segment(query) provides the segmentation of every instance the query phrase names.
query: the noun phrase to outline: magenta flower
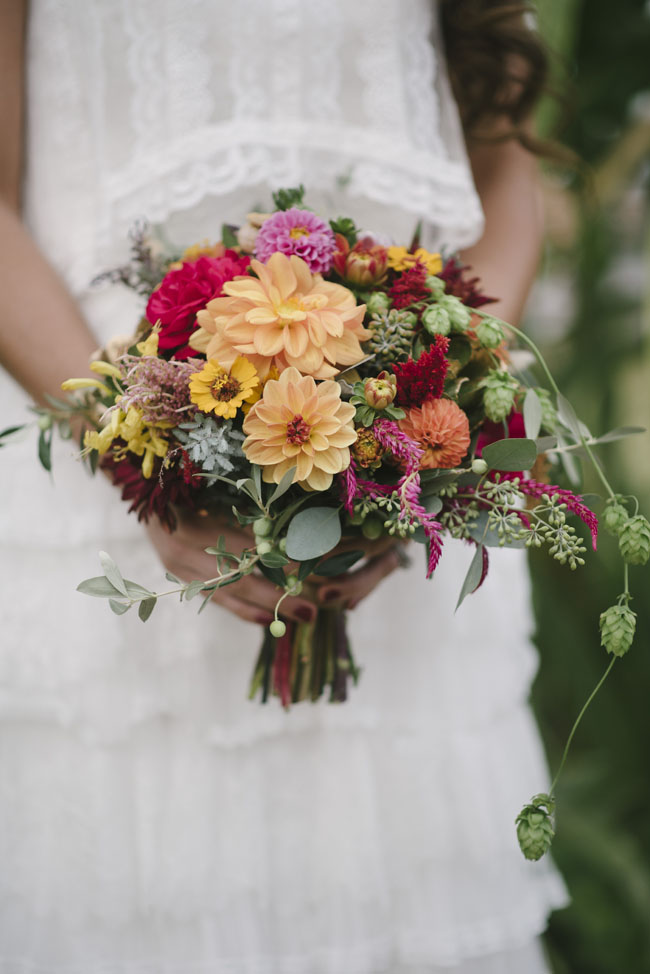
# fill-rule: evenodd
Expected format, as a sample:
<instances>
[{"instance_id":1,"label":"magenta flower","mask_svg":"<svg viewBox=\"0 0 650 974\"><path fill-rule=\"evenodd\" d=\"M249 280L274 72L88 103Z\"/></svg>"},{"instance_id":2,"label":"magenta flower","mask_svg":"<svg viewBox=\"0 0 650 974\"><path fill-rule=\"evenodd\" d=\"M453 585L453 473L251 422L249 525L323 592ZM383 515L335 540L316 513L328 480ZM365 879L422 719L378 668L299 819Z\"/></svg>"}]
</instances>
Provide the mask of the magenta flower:
<instances>
[{"instance_id":1,"label":"magenta flower","mask_svg":"<svg viewBox=\"0 0 650 974\"><path fill-rule=\"evenodd\" d=\"M255 257L265 263L274 252L280 252L288 256L296 255L305 261L312 273L325 273L329 271L336 246L334 234L328 225L311 211L294 208L283 211L277 211L263 223L255 242Z\"/></svg>"}]
</instances>

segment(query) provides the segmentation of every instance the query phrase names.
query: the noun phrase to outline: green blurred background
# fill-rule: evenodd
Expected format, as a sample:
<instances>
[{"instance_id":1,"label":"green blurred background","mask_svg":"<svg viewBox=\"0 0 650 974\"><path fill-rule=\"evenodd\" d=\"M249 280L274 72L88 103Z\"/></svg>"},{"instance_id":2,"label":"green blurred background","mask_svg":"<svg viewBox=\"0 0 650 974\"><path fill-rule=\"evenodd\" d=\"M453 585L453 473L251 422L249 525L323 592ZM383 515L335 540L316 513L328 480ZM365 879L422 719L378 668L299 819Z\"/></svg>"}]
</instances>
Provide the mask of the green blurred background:
<instances>
[{"instance_id":1,"label":"green blurred background","mask_svg":"<svg viewBox=\"0 0 650 974\"><path fill-rule=\"evenodd\" d=\"M578 172L556 166L547 167L545 183L548 235L542 267L527 313L526 328L542 347L563 390L587 425L598 434L622 424L650 426L650 44L650 3L639 0L538 0L539 24L551 50L559 101L548 99L540 107L540 128L579 154L585 169ZM546 941L555 974L645 974L650 968L650 567L629 569L637 616L637 638L631 652L619 662L581 724L557 792L559 809L554 854L569 887L573 905L553 915ZM603 536L598 556L567 581L566 570L545 556L532 557L538 643L542 664L532 695L552 767L556 769L572 721L608 663L599 643L598 615L622 591L622 572L610 538ZM636 494L646 515L650 514L650 435L642 434L600 449L615 490ZM586 489L599 490L587 477Z\"/></svg>"}]
</instances>

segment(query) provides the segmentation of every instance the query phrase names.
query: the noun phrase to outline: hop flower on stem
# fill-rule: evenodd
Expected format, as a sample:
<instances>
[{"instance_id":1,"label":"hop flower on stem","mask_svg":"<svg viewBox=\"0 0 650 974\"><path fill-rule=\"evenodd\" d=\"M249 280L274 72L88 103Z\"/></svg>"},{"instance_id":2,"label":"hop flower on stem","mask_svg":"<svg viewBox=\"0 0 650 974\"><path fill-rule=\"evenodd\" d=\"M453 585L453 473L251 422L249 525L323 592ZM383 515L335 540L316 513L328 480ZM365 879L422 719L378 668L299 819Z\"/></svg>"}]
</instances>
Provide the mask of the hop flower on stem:
<instances>
[{"instance_id":1,"label":"hop flower on stem","mask_svg":"<svg viewBox=\"0 0 650 974\"><path fill-rule=\"evenodd\" d=\"M623 525L619 533L619 549L626 563L633 565L645 565L650 557L650 525L644 515L637 515L628 519Z\"/></svg>"},{"instance_id":2,"label":"hop flower on stem","mask_svg":"<svg viewBox=\"0 0 650 974\"><path fill-rule=\"evenodd\" d=\"M631 646L634 638L636 623L636 615L627 605L623 603L609 607L600 616L601 645L611 654L615 656L624 656Z\"/></svg>"},{"instance_id":3,"label":"hop flower on stem","mask_svg":"<svg viewBox=\"0 0 650 974\"><path fill-rule=\"evenodd\" d=\"M520 847L525 857L530 860L537 861L548 851L555 833L553 826L552 816L555 804L554 800L550 795L542 793L533 797L530 803L525 806L516 818L517 830L517 835Z\"/></svg>"}]
</instances>

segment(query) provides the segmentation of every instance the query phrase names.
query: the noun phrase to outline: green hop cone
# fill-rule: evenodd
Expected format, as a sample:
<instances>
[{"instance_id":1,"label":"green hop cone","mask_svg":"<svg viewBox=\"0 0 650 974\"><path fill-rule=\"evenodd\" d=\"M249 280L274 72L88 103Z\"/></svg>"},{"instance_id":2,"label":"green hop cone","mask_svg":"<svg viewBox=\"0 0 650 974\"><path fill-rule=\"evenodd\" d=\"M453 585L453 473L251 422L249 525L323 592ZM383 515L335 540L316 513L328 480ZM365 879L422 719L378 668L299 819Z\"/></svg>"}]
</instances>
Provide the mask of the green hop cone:
<instances>
[{"instance_id":1,"label":"green hop cone","mask_svg":"<svg viewBox=\"0 0 650 974\"><path fill-rule=\"evenodd\" d=\"M502 422L508 417L514 405L515 393L517 389L517 383L508 373L500 370L492 370L483 381L484 391L484 407L487 418L494 422Z\"/></svg>"},{"instance_id":2,"label":"green hop cone","mask_svg":"<svg viewBox=\"0 0 650 974\"><path fill-rule=\"evenodd\" d=\"M387 312L390 306L390 297L384 292L380 291L376 291L369 296L366 302L367 311L370 315L381 314Z\"/></svg>"},{"instance_id":3,"label":"green hop cone","mask_svg":"<svg viewBox=\"0 0 650 974\"><path fill-rule=\"evenodd\" d=\"M448 313L451 324L452 330L461 332L465 332L470 324L471 316L471 311L456 297L452 295L443 295L439 301L439 305Z\"/></svg>"},{"instance_id":4,"label":"green hop cone","mask_svg":"<svg viewBox=\"0 0 650 974\"><path fill-rule=\"evenodd\" d=\"M518 841L522 852L527 859L537 861L547 852L551 845L554 834L552 819L552 814L554 807L554 800L545 794L541 794L534 797L529 804L524 807L516 819Z\"/></svg>"},{"instance_id":5,"label":"green hop cone","mask_svg":"<svg viewBox=\"0 0 650 974\"><path fill-rule=\"evenodd\" d=\"M435 297L439 297L445 293L445 287L446 289L445 281L440 277L436 275L428 275L425 281L426 286Z\"/></svg>"},{"instance_id":6,"label":"green hop cone","mask_svg":"<svg viewBox=\"0 0 650 974\"><path fill-rule=\"evenodd\" d=\"M558 417L556 408L552 400L551 393L546 389L537 387L535 390L540 401L542 414L541 427L549 433L553 433L557 426Z\"/></svg>"},{"instance_id":7,"label":"green hop cone","mask_svg":"<svg viewBox=\"0 0 650 974\"><path fill-rule=\"evenodd\" d=\"M600 519L600 522L607 532L614 536L618 536L629 518L626 508L619 502L619 497L618 499L608 501L607 505Z\"/></svg>"},{"instance_id":8,"label":"green hop cone","mask_svg":"<svg viewBox=\"0 0 650 974\"><path fill-rule=\"evenodd\" d=\"M496 348L504 341L504 333L500 324L496 319L490 318L485 318L480 321L475 330L477 338L481 345L487 348Z\"/></svg>"},{"instance_id":9,"label":"green hop cone","mask_svg":"<svg viewBox=\"0 0 650 974\"><path fill-rule=\"evenodd\" d=\"M439 304L435 304L428 307L424 312L421 319L424 330L431 335L448 335L451 329L451 320L447 311Z\"/></svg>"},{"instance_id":10,"label":"green hop cone","mask_svg":"<svg viewBox=\"0 0 650 974\"><path fill-rule=\"evenodd\" d=\"M619 548L622 556L626 563L634 565L644 565L650 557L650 524L643 515L637 515L628 519L622 527L619 533Z\"/></svg>"},{"instance_id":11,"label":"green hop cone","mask_svg":"<svg viewBox=\"0 0 650 974\"><path fill-rule=\"evenodd\" d=\"M601 645L611 654L617 656L623 656L629 650L634 638L636 622L636 614L626 605L615 605L605 610L600 616Z\"/></svg>"}]
</instances>

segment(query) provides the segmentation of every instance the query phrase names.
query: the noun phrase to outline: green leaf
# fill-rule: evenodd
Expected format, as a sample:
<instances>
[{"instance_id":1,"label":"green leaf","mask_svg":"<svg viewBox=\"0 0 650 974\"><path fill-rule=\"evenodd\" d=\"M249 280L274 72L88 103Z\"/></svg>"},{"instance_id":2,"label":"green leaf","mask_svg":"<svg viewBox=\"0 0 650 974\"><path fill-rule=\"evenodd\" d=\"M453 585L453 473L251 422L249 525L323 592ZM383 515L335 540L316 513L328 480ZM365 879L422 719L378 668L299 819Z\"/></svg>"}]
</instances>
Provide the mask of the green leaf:
<instances>
[{"instance_id":1,"label":"green leaf","mask_svg":"<svg viewBox=\"0 0 650 974\"><path fill-rule=\"evenodd\" d=\"M299 567L297 576L299 581L303 581L313 572L320 562L320 556L301 562Z\"/></svg>"},{"instance_id":2,"label":"green leaf","mask_svg":"<svg viewBox=\"0 0 650 974\"><path fill-rule=\"evenodd\" d=\"M204 610L211 600L213 594L216 589L216 586L211 586L207 591L199 608L198 613L199 614L204 611Z\"/></svg>"},{"instance_id":3,"label":"green leaf","mask_svg":"<svg viewBox=\"0 0 650 974\"><path fill-rule=\"evenodd\" d=\"M581 480L579 467L574 456L569 452L559 452L558 454L560 461L569 480L573 486L578 486ZM568 441L561 435L557 434L558 447L564 447L569 445Z\"/></svg>"},{"instance_id":4,"label":"green leaf","mask_svg":"<svg viewBox=\"0 0 650 974\"><path fill-rule=\"evenodd\" d=\"M292 485L296 470L296 468L292 466L285 474L274 490L269 499L268 504L269 507L277 500L286 493L290 486Z\"/></svg>"},{"instance_id":5,"label":"green leaf","mask_svg":"<svg viewBox=\"0 0 650 974\"><path fill-rule=\"evenodd\" d=\"M183 594L186 601L190 601L192 599L200 592L204 589L205 582L202 580L192 580L187 586Z\"/></svg>"},{"instance_id":6,"label":"green leaf","mask_svg":"<svg viewBox=\"0 0 650 974\"><path fill-rule=\"evenodd\" d=\"M51 470L51 449L52 431L51 430L41 430L39 434L38 445L38 457L41 464L49 473Z\"/></svg>"},{"instance_id":7,"label":"green leaf","mask_svg":"<svg viewBox=\"0 0 650 974\"><path fill-rule=\"evenodd\" d=\"M283 567L289 563L287 556L280 551L274 550L260 556L260 561L265 565L269 567Z\"/></svg>"},{"instance_id":8,"label":"green leaf","mask_svg":"<svg viewBox=\"0 0 650 974\"><path fill-rule=\"evenodd\" d=\"M325 577L336 576L344 573L350 569L357 561L364 557L364 551L360 550L355 550L342 553L332 556L319 564L317 574Z\"/></svg>"},{"instance_id":9,"label":"green leaf","mask_svg":"<svg viewBox=\"0 0 650 974\"><path fill-rule=\"evenodd\" d=\"M477 547L464 580L456 606L456 610L460 607L466 596L474 592L478 586L480 582L483 570L483 546L479 544Z\"/></svg>"},{"instance_id":10,"label":"green leaf","mask_svg":"<svg viewBox=\"0 0 650 974\"><path fill-rule=\"evenodd\" d=\"M150 590L130 580L126 579L124 581L129 597L134 598L148 597L155 595Z\"/></svg>"},{"instance_id":11,"label":"green leaf","mask_svg":"<svg viewBox=\"0 0 650 974\"><path fill-rule=\"evenodd\" d=\"M440 512L443 505L442 500L437 494L429 494L422 497L421 498L423 505L428 513L434 515Z\"/></svg>"},{"instance_id":12,"label":"green leaf","mask_svg":"<svg viewBox=\"0 0 650 974\"><path fill-rule=\"evenodd\" d=\"M646 428L637 426L623 426L614 429L598 437L591 445L616 441L627 437L628 436L647 432Z\"/></svg>"},{"instance_id":13,"label":"green leaf","mask_svg":"<svg viewBox=\"0 0 650 974\"><path fill-rule=\"evenodd\" d=\"M338 508L326 507L314 507L301 511L295 515L288 526L286 554L293 560L304 561L325 554L337 545L341 537L341 526Z\"/></svg>"},{"instance_id":14,"label":"green leaf","mask_svg":"<svg viewBox=\"0 0 650 974\"><path fill-rule=\"evenodd\" d=\"M105 597L114 598L123 594L103 575L83 580L77 587L78 592L95 597Z\"/></svg>"},{"instance_id":15,"label":"green leaf","mask_svg":"<svg viewBox=\"0 0 650 974\"><path fill-rule=\"evenodd\" d=\"M142 622L146 622L152 613L157 601L157 597L152 597L141 601L138 610L138 615Z\"/></svg>"},{"instance_id":16,"label":"green leaf","mask_svg":"<svg viewBox=\"0 0 650 974\"><path fill-rule=\"evenodd\" d=\"M127 603L122 602L109 597L109 605L112 611L117 615L121 615L125 613L129 610L131 606Z\"/></svg>"},{"instance_id":17,"label":"green leaf","mask_svg":"<svg viewBox=\"0 0 650 974\"><path fill-rule=\"evenodd\" d=\"M218 588L222 588L235 583L239 581L243 576L241 572L237 572L228 578L224 580L219 582L216 587Z\"/></svg>"},{"instance_id":18,"label":"green leaf","mask_svg":"<svg viewBox=\"0 0 650 974\"><path fill-rule=\"evenodd\" d=\"M0 431L0 440L11 437L15 434L26 429L27 427L27 423L22 425L12 426ZM0 446L5 444L0 444Z\"/></svg>"},{"instance_id":19,"label":"green leaf","mask_svg":"<svg viewBox=\"0 0 650 974\"><path fill-rule=\"evenodd\" d=\"M172 573L168 571L165 574L166 579L171 582L178 584L183 584L181 579Z\"/></svg>"},{"instance_id":20,"label":"green leaf","mask_svg":"<svg viewBox=\"0 0 650 974\"><path fill-rule=\"evenodd\" d=\"M99 454L97 450L92 449L87 456L87 461L90 468L92 474L95 474L98 466L99 460Z\"/></svg>"},{"instance_id":21,"label":"green leaf","mask_svg":"<svg viewBox=\"0 0 650 974\"><path fill-rule=\"evenodd\" d=\"M60 438L63 440L67 440L71 439L72 435L72 429L69 420L65 419L59 420L57 425Z\"/></svg>"},{"instance_id":22,"label":"green leaf","mask_svg":"<svg viewBox=\"0 0 650 974\"><path fill-rule=\"evenodd\" d=\"M240 525L246 526L252 523L257 520L260 516L259 512L253 515L247 515L241 514L234 505L231 509L236 518ZM214 551L209 553L215 553Z\"/></svg>"},{"instance_id":23,"label":"green leaf","mask_svg":"<svg viewBox=\"0 0 650 974\"><path fill-rule=\"evenodd\" d=\"M221 230L222 243L228 248L232 248L237 246L238 241L233 227L227 224L223 224Z\"/></svg>"},{"instance_id":24,"label":"green leaf","mask_svg":"<svg viewBox=\"0 0 650 974\"><path fill-rule=\"evenodd\" d=\"M534 389L530 388L527 392L524 400L523 409L524 424L527 438L534 440L537 438L541 427L542 417L542 406L539 397Z\"/></svg>"},{"instance_id":25,"label":"green leaf","mask_svg":"<svg viewBox=\"0 0 650 974\"><path fill-rule=\"evenodd\" d=\"M274 584L282 588L285 586L285 577L284 573L280 568L267 566L260 562L258 565L261 572L266 578Z\"/></svg>"},{"instance_id":26,"label":"green leaf","mask_svg":"<svg viewBox=\"0 0 650 974\"><path fill-rule=\"evenodd\" d=\"M304 208L304 203L303 199L305 191L305 187L301 184L297 187L284 189L280 189L272 194L273 202L277 210L286 210L296 206L300 208Z\"/></svg>"},{"instance_id":27,"label":"green leaf","mask_svg":"<svg viewBox=\"0 0 650 974\"><path fill-rule=\"evenodd\" d=\"M580 422L571 403L562 395L558 394L557 399L558 417L560 421L573 435L576 441L580 442L581 435L585 432L589 436L588 430L583 430Z\"/></svg>"},{"instance_id":28,"label":"green leaf","mask_svg":"<svg viewBox=\"0 0 650 974\"><path fill-rule=\"evenodd\" d=\"M558 442L556 436L545 436L536 438L536 444L538 453L543 453L551 450L556 447Z\"/></svg>"},{"instance_id":29,"label":"green leaf","mask_svg":"<svg viewBox=\"0 0 650 974\"><path fill-rule=\"evenodd\" d=\"M252 464L252 473L256 491L259 498L263 497L262 496L262 484L261 467L256 464Z\"/></svg>"},{"instance_id":30,"label":"green leaf","mask_svg":"<svg viewBox=\"0 0 650 974\"><path fill-rule=\"evenodd\" d=\"M125 598L128 594L124 580L116 564L109 554L104 551L99 551L99 559L105 575L114 587L117 588Z\"/></svg>"},{"instance_id":31,"label":"green leaf","mask_svg":"<svg viewBox=\"0 0 650 974\"><path fill-rule=\"evenodd\" d=\"M468 534L474 541L487 547L494 547L525 548L525 539L511 541L504 545L502 544L497 532L492 528L488 528L488 512L484 510L479 512L476 522L474 527L468 530Z\"/></svg>"},{"instance_id":32,"label":"green leaf","mask_svg":"<svg viewBox=\"0 0 650 974\"><path fill-rule=\"evenodd\" d=\"M492 470L515 471L530 470L537 456L537 445L533 439L511 437L486 445L482 451L482 457Z\"/></svg>"}]
</instances>

